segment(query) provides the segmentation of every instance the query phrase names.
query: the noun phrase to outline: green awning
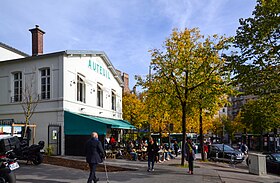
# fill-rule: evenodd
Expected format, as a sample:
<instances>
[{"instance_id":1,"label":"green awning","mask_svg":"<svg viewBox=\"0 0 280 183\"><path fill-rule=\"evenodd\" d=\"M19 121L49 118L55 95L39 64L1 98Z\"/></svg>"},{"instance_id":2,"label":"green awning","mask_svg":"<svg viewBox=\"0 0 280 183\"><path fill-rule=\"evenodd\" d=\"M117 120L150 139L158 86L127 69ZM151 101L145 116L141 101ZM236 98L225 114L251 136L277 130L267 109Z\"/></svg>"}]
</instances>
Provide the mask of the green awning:
<instances>
[{"instance_id":1,"label":"green awning","mask_svg":"<svg viewBox=\"0 0 280 183\"><path fill-rule=\"evenodd\" d=\"M73 112L64 111L64 131L65 135L89 135L94 131L98 133L100 135L105 135L107 130L107 128L111 128L111 124L109 124L105 122L98 121L90 118L91 117L84 116L80 114L72 113Z\"/></svg>"},{"instance_id":2,"label":"green awning","mask_svg":"<svg viewBox=\"0 0 280 183\"><path fill-rule=\"evenodd\" d=\"M81 114L74 113L66 111L64 113L64 117L65 125L64 130L66 135L87 135L91 134L91 132L95 131L99 134L106 134L107 128L128 129L137 129L127 121L118 119L114 119L99 117Z\"/></svg>"},{"instance_id":3,"label":"green awning","mask_svg":"<svg viewBox=\"0 0 280 183\"><path fill-rule=\"evenodd\" d=\"M114 119L99 117L95 117L91 116L92 119L99 121L105 122L112 125L111 128L126 129L137 129L132 125L128 122L129 121L118 119Z\"/></svg>"},{"instance_id":4,"label":"green awning","mask_svg":"<svg viewBox=\"0 0 280 183\"><path fill-rule=\"evenodd\" d=\"M129 121L124 120L116 120L120 123L120 127L123 129L134 129L135 131L136 127L132 125L128 122Z\"/></svg>"}]
</instances>

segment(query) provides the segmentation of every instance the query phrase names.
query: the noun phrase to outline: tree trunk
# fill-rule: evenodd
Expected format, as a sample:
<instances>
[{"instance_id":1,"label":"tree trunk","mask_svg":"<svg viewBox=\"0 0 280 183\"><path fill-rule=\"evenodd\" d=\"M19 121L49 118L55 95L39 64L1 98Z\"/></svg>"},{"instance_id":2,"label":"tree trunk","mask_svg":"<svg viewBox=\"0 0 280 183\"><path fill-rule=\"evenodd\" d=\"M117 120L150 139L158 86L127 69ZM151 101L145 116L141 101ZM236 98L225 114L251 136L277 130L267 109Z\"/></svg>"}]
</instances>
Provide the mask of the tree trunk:
<instances>
[{"instance_id":1,"label":"tree trunk","mask_svg":"<svg viewBox=\"0 0 280 183\"><path fill-rule=\"evenodd\" d=\"M186 135L186 103L182 103L182 134L183 136L182 141L181 154L182 152L181 157L181 165L184 166L185 158L185 151Z\"/></svg>"},{"instance_id":2,"label":"tree trunk","mask_svg":"<svg viewBox=\"0 0 280 183\"><path fill-rule=\"evenodd\" d=\"M29 118L27 115L25 118L25 126L23 138L27 138L27 127L29 119Z\"/></svg>"},{"instance_id":3,"label":"tree trunk","mask_svg":"<svg viewBox=\"0 0 280 183\"><path fill-rule=\"evenodd\" d=\"M200 141L201 151L201 155L202 161L205 161L204 148L204 144L202 143L204 143L203 128L202 113L202 109L200 106L199 110L200 114L199 113L200 117L199 116L200 124Z\"/></svg>"}]
</instances>

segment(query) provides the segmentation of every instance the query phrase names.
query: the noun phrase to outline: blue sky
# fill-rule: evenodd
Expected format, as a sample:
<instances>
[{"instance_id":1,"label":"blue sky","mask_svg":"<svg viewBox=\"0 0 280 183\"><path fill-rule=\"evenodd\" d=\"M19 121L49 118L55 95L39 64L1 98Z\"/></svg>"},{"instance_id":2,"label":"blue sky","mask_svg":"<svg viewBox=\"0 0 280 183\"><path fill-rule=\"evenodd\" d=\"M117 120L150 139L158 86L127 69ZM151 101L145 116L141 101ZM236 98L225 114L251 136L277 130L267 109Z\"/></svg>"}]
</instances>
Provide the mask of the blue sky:
<instances>
[{"instance_id":1,"label":"blue sky","mask_svg":"<svg viewBox=\"0 0 280 183\"><path fill-rule=\"evenodd\" d=\"M42 1L34 0L3 0L0 5L0 41L31 55L31 34L28 30L38 24L46 33L44 36L44 53L48 53L66 50L86 50L105 51L116 69L120 70L129 74L130 78L130 89L135 84L134 75L139 75L144 76L148 74L148 68L150 61L150 54L148 51L154 48L161 48L164 42L169 36L174 28L182 29L198 27L203 35L219 34L220 35L233 36L239 24L238 19L250 17L256 3L256 0L46 0Z\"/></svg>"}]
</instances>

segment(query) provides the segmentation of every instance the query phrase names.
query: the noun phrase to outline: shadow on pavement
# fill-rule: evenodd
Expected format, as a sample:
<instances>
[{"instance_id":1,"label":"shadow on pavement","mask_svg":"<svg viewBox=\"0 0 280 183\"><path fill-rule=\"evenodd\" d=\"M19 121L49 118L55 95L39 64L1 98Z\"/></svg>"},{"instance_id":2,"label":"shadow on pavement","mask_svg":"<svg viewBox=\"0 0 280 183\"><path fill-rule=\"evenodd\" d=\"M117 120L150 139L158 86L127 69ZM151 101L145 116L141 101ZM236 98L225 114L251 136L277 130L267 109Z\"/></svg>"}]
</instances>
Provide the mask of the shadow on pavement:
<instances>
[{"instance_id":1,"label":"shadow on pavement","mask_svg":"<svg viewBox=\"0 0 280 183\"><path fill-rule=\"evenodd\" d=\"M38 183L69 183L67 182L56 181L50 180L44 180L30 179L17 179L17 181L27 182Z\"/></svg>"}]
</instances>

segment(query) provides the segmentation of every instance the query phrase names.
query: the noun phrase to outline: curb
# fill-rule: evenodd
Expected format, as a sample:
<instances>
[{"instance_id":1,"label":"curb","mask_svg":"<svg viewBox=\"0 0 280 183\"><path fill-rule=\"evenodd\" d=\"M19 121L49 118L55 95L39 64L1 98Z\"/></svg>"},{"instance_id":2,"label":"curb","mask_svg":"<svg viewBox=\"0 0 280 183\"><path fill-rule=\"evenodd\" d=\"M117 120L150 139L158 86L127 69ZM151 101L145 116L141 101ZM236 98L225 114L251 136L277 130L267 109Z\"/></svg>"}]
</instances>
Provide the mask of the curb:
<instances>
[{"instance_id":1,"label":"curb","mask_svg":"<svg viewBox=\"0 0 280 183\"><path fill-rule=\"evenodd\" d=\"M88 163L84 162L86 161L70 159L61 157L53 156L44 156L44 158L43 163L48 164L54 165L61 166L65 167L78 169L88 171L90 170L89 167ZM122 167L109 165L106 162L106 167L108 172L128 171L135 171L136 169ZM99 164L98 163L96 170L98 172L105 172L104 162Z\"/></svg>"}]
</instances>

